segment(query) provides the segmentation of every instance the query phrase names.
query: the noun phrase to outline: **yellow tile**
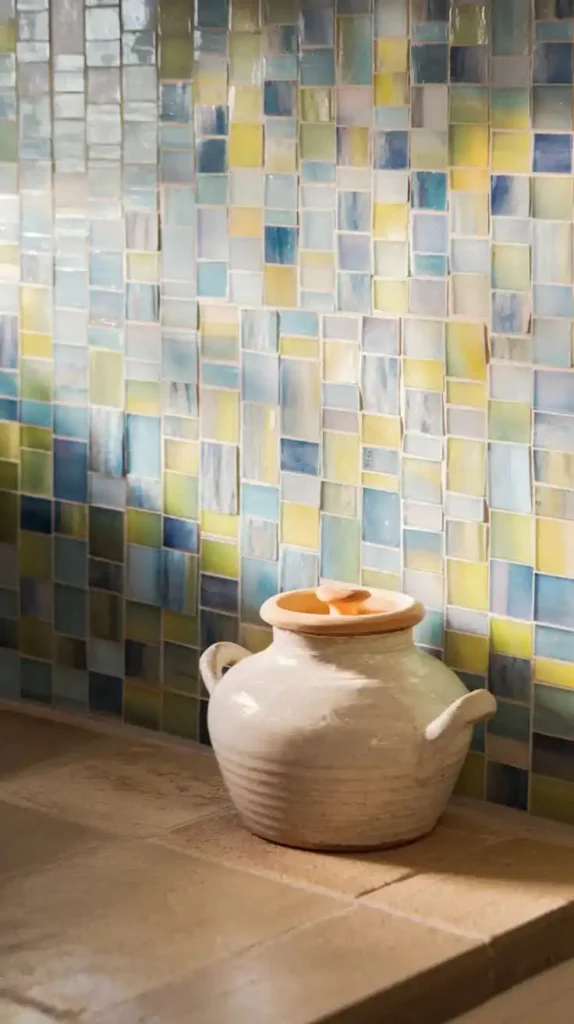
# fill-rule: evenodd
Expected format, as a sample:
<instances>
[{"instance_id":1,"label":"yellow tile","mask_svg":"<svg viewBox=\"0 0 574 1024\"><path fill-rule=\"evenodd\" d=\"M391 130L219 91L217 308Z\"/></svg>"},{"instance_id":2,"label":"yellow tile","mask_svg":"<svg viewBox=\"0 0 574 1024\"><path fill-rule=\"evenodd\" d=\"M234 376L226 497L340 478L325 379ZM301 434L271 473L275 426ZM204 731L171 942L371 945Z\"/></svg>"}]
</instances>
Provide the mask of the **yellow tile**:
<instances>
[{"instance_id":1,"label":"yellow tile","mask_svg":"<svg viewBox=\"0 0 574 1024\"><path fill-rule=\"evenodd\" d=\"M447 376L472 380L485 381L487 372L486 332L483 324L451 321L447 323L446 334L446 368Z\"/></svg>"},{"instance_id":2,"label":"yellow tile","mask_svg":"<svg viewBox=\"0 0 574 1024\"><path fill-rule=\"evenodd\" d=\"M465 191L483 193L487 193L489 190L490 175L488 170L484 170L472 168L452 168L450 172L450 179L451 189L455 191Z\"/></svg>"},{"instance_id":3,"label":"yellow tile","mask_svg":"<svg viewBox=\"0 0 574 1024\"><path fill-rule=\"evenodd\" d=\"M232 5L231 18L231 27L233 31L244 32L257 30L260 26L260 7L259 0L241 0L240 4L235 3Z\"/></svg>"},{"instance_id":4,"label":"yellow tile","mask_svg":"<svg viewBox=\"0 0 574 1024\"><path fill-rule=\"evenodd\" d=\"M95 404L121 408L123 404L124 397L123 392L123 358L121 353L97 349L92 349L90 353L90 400Z\"/></svg>"},{"instance_id":5,"label":"yellow tile","mask_svg":"<svg viewBox=\"0 0 574 1024\"><path fill-rule=\"evenodd\" d=\"M264 272L264 292L266 305L284 307L295 307L297 303L297 272L295 267L276 265L265 265Z\"/></svg>"},{"instance_id":6,"label":"yellow tile","mask_svg":"<svg viewBox=\"0 0 574 1024\"><path fill-rule=\"evenodd\" d=\"M445 631L445 661L450 667L476 674L486 674L488 670L489 637Z\"/></svg>"},{"instance_id":7,"label":"yellow tile","mask_svg":"<svg viewBox=\"0 0 574 1024\"><path fill-rule=\"evenodd\" d=\"M486 478L486 448L484 442L472 440L455 438L449 438L447 444L447 487L449 491L480 497L485 496Z\"/></svg>"},{"instance_id":8,"label":"yellow tile","mask_svg":"<svg viewBox=\"0 0 574 1024\"><path fill-rule=\"evenodd\" d=\"M199 445L195 442L191 442L178 439L165 439L164 444L164 469L193 475L197 475L199 471Z\"/></svg>"},{"instance_id":9,"label":"yellow tile","mask_svg":"<svg viewBox=\"0 0 574 1024\"><path fill-rule=\"evenodd\" d=\"M489 125L475 125L459 124L450 126L449 134L450 154L451 164L459 166L485 168L489 166Z\"/></svg>"},{"instance_id":10,"label":"yellow tile","mask_svg":"<svg viewBox=\"0 0 574 1024\"><path fill-rule=\"evenodd\" d=\"M359 435L325 432L323 438L324 479L335 482L356 485L360 483L361 472L360 465L361 456Z\"/></svg>"},{"instance_id":11,"label":"yellow tile","mask_svg":"<svg viewBox=\"0 0 574 1024\"><path fill-rule=\"evenodd\" d=\"M154 283L159 281L159 254L154 252L127 252L127 276L129 280L147 283Z\"/></svg>"},{"instance_id":12,"label":"yellow tile","mask_svg":"<svg viewBox=\"0 0 574 1024\"><path fill-rule=\"evenodd\" d=\"M374 86L375 104L378 106L403 106L408 104L409 98L409 92L408 75L403 72L397 73L385 72L374 75Z\"/></svg>"},{"instance_id":13,"label":"yellow tile","mask_svg":"<svg viewBox=\"0 0 574 1024\"><path fill-rule=\"evenodd\" d=\"M534 658L534 677L536 681L565 688L574 688L574 663L560 661L548 658Z\"/></svg>"},{"instance_id":14,"label":"yellow tile","mask_svg":"<svg viewBox=\"0 0 574 1024\"><path fill-rule=\"evenodd\" d=\"M161 397L160 384L155 381L138 381L128 380L126 383L126 412L155 416L161 415Z\"/></svg>"},{"instance_id":15,"label":"yellow tile","mask_svg":"<svg viewBox=\"0 0 574 1024\"><path fill-rule=\"evenodd\" d=\"M301 88L299 92L300 98L300 111L301 121L305 122L320 123L325 123L333 121L333 92L330 88L324 87L309 87L307 88Z\"/></svg>"},{"instance_id":16,"label":"yellow tile","mask_svg":"<svg viewBox=\"0 0 574 1024\"><path fill-rule=\"evenodd\" d=\"M262 237L262 209L254 207L229 207L229 232L232 237L252 237L257 238Z\"/></svg>"},{"instance_id":17,"label":"yellow tile","mask_svg":"<svg viewBox=\"0 0 574 1024\"><path fill-rule=\"evenodd\" d=\"M326 382L335 383L358 383L360 370L360 351L358 345L352 343L333 341L325 341L323 349L323 378Z\"/></svg>"},{"instance_id":18,"label":"yellow tile","mask_svg":"<svg viewBox=\"0 0 574 1024\"><path fill-rule=\"evenodd\" d=\"M4 459L18 460L20 456L20 427L18 423L5 421L0 423L0 457Z\"/></svg>"},{"instance_id":19,"label":"yellow tile","mask_svg":"<svg viewBox=\"0 0 574 1024\"><path fill-rule=\"evenodd\" d=\"M163 624L163 637L164 641L190 646L196 645L198 641L198 619L188 615L180 614L167 610L163 610L162 614Z\"/></svg>"},{"instance_id":20,"label":"yellow tile","mask_svg":"<svg viewBox=\"0 0 574 1024\"><path fill-rule=\"evenodd\" d=\"M401 72L408 70L408 40L405 38L379 38L375 40L375 63L377 72Z\"/></svg>"},{"instance_id":21,"label":"yellow tile","mask_svg":"<svg viewBox=\"0 0 574 1024\"><path fill-rule=\"evenodd\" d=\"M21 331L20 336L20 347L22 356L46 359L51 359L53 355L52 335L40 334L28 331Z\"/></svg>"},{"instance_id":22,"label":"yellow tile","mask_svg":"<svg viewBox=\"0 0 574 1024\"><path fill-rule=\"evenodd\" d=\"M218 536L235 539L239 536L239 516L207 511L202 511L201 516L201 529L204 534L211 534Z\"/></svg>"},{"instance_id":23,"label":"yellow tile","mask_svg":"<svg viewBox=\"0 0 574 1024\"><path fill-rule=\"evenodd\" d=\"M406 358L403 361L404 382L405 387L425 390L442 392L444 379L444 364L439 360Z\"/></svg>"},{"instance_id":24,"label":"yellow tile","mask_svg":"<svg viewBox=\"0 0 574 1024\"><path fill-rule=\"evenodd\" d=\"M408 313L408 287L406 281L390 281L376 278L373 282L373 306L377 311L399 314L404 314Z\"/></svg>"},{"instance_id":25,"label":"yellow tile","mask_svg":"<svg viewBox=\"0 0 574 1024\"><path fill-rule=\"evenodd\" d=\"M439 170L446 170L449 165L449 159L447 133L431 130L420 129L411 133L410 142L410 163L412 169Z\"/></svg>"},{"instance_id":26,"label":"yellow tile","mask_svg":"<svg viewBox=\"0 0 574 1024\"><path fill-rule=\"evenodd\" d=\"M543 482L549 486L564 487L570 489L574 489L574 455L568 453L544 451L544 473Z\"/></svg>"},{"instance_id":27,"label":"yellow tile","mask_svg":"<svg viewBox=\"0 0 574 1024\"><path fill-rule=\"evenodd\" d=\"M57 507L56 528L56 532L60 534L78 539L86 539L88 535L88 506L64 502L60 502Z\"/></svg>"},{"instance_id":28,"label":"yellow tile","mask_svg":"<svg viewBox=\"0 0 574 1024\"><path fill-rule=\"evenodd\" d=\"M16 53L16 42L17 38L15 18L6 18L0 25L0 53Z\"/></svg>"},{"instance_id":29,"label":"yellow tile","mask_svg":"<svg viewBox=\"0 0 574 1024\"><path fill-rule=\"evenodd\" d=\"M25 285L21 285L20 290L20 329L24 332L48 333L51 328L51 293L48 288Z\"/></svg>"},{"instance_id":30,"label":"yellow tile","mask_svg":"<svg viewBox=\"0 0 574 1024\"><path fill-rule=\"evenodd\" d=\"M401 581L399 575L391 573L385 573L374 570L367 569L363 569L361 575L361 585L367 587L395 592L401 591Z\"/></svg>"},{"instance_id":31,"label":"yellow tile","mask_svg":"<svg viewBox=\"0 0 574 1024\"><path fill-rule=\"evenodd\" d=\"M532 565L534 557L534 542L533 521L531 516L494 510L490 510L491 534L490 540L491 550L491 557L521 564Z\"/></svg>"},{"instance_id":32,"label":"yellow tile","mask_svg":"<svg viewBox=\"0 0 574 1024\"><path fill-rule=\"evenodd\" d=\"M552 575L572 577L574 573L574 522L551 519L545 519L537 518L536 523L536 567L538 571Z\"/></svg>"},{"instance_id":33,"label":"yellow tile","mask_svg":"<svg viewBox=\"0 0 574 1024\"><path fill-rule=\"evenodd\" d=\"M203 537L201 545L201 568L203 572L234 578L237 578L239 571L239 561L237 545L227 542Z\"/></svg>"},{"instance_id":34,"label":"yellow tile","mask_svg":"<svg viewBox=\"0 0 574 1024\"><path fill-rule=\"evenodd\" d=\"M465 521L448 521L448 556L474 562L482 562L488 560L488 529L485 523Z\"/></svg>"},{"instance_id":35,"label":"yellow tile","mask_svg":"<svg viewBox=\"0 0 574 1024\"><path fill-rule=\"evenodd\" d=\"M263 125L238 123L233 122L230 126L228 146L228 161L230 168L257 168L263 165Z\"/></svg>"},{"instance_id":36,"label":"yellow tile","mask_svg":"<svg viewBox=\"0 0 574 1024\"><path fill-rule=\"evenodd\" d=\"M488 610L489 604L488 579L488 565L482 562L478 563L447 559L447 597L448 603L456 606L484 611Z\"/></svg>"},{"instance_id":37,"label":"yellow tile","mask_svg":"<svg viewBox=\"0 0 574 1024\"><path fill-rule=\"evenodd\" d=\"M310 506L289 502L281 502L281 542L287 544L317 550L319 546L319 510Z\"/></svg>"},{"instance_id":38,"label":"yellow tile","mask_svg":"<svg viewBox=\"0 0 574 1024\"><path fill-rule=\"evenodd\" d=\"M370 146L370 130L365 127L355 126L355 127L345 127L345 142L344 146L345 156L345 165L355 167L368 167L371 165Z\"/></svg>"},{"instance_id":39,"label":"yellow tile","mask_svg":"<svg viewBox=\"0 0 574 1024\"><path fill-rule=\"evenodd\" d=\"M488 391L485 385L471 382L451 380L447 380L447 401L449 404L473 408L486 409L488 402Z\"/></svg>"},{"instance_id":40,"label":"yellow tile","mask_svg":"<svg viewBox=\"0 0 574 1024\"><path fill-rule=\"evenodd\" d=\"M221 389L209 389L209 404L206 400L201 409L201 426L203 438L226 443L237 444L239 439L239 396L238 392Z\"/></svg>"},{"instance_id":41,"label":"yellow tile","mask_svg":"<svg viewBox=\"0 0 574 1024\"><path fill-rule=\"evenodd\" d=\"M493 171L497 172L501 171L523 173L529 173L531 160L531 134L524 132L502 132L492 131L492 148L491 167Z\"/></svg>"},{"instance_id":42,"label":"yellow tile","mask_svg":"<svg viewBox=\"0 0 574 1024\"><path fill-rule=\"evenodd\" d=\"M295 336L280 336L279 351L282 356L298 358L303 358L315 360L319 359L320 355L320 343L318 339L314 338L307 338Z\"/></svg>"},{"instance_id":43,"label":"yellow tile","mask_svg":"<svg viewBox=\"0 0 574 1024\"><path fill-rule=\"evenodd\" d=\"M364 444L399 449L402 442L402 429L400 417L389 416L364 413L362 417L362 440Z\"/></svg>"},{"instance_id":44,"label":"yellow tile","mask_svg":"<svg viewBox=\"0 0 574 1024\"><path fill-rule=\"evenodd\" d=\"M24 530L20 532L19 555L20 575L27 578L51 581L52 577L52 549L51 538L45 535Z\"/></svg>"},{"instance_id":45,"label":"yellow tile","mask_svg":"<svg viewBox=\"0 0 574 1024\"><path fill-rule=\"evenodd\" d=\"M160 643L161 633L161 609L127 600L125 604L125 626L126 636L131 639L146 643Z\"/></svg>"},{"instance_id":46,"label":"yellow tile","mask_svg":"<svg viewBox=\"0 0 574 1024\"><path fill-rule=\"evenodd\" d=\"M320 252L300 251L300 269L301 287L312 291L327 292L333 291L335 287L335 267L334 254L326 252Z\"/></svg>"},{"instance_id":47,"label":"yellow tile","mask_svg":"<svg viewBox=\"0 0 574 1024\"><path fill-rule=\"evenodd\" d=\"M400 490L400 482L399 477L393 475L373 472L363 472L361 475L361 483L363 487L387 491L396 492Z\"/></svg>"},{"instance_id":48,"label":"yellow tile","mask_svg":"<svg viewBox=\"0 0 574 1024\"><path fill-rule=\"evenodd\" d=\"M162 544L162 519L161 515L140 509L128 508L126 512L127 542L150 547L159 548Z\"/></svg>"},{"instance_id":49,"label":"yellow tile","mask_svg":"<svg viewBox=\"0 0 574 1024\"><path fill-rule=\"evenodd\" d=\"M408 205L404 203L374 203L373 232L375 238L392 241L403 241L407 239L408 235L409 211Z\"/></svg>"},{"instance_id":50,"label":"yellow tile","mask_svg":"<svg viewBox=\"0 0 574 1024\"><path fill-rule=\"evenodd\" d=\"M470 751L466 759L456 784L455 791L457 795L479 800L484 799L485 781L485 756L475 751Z\"/></svg>"},{"instance_id":51,"label":"yellow tile","mask_svg":"<svg viewBox=\"0 0 574 1024\"><path fill-rule=\"evenodd\" d=\"M533 652L533 627L531 623L526 623L504 618L492 617L490 621L490 643L492 652L504 654L523 659L530 660Z\"/></svg>"},{"instance_id":52,"label":"yellow tile","mask_svg":"<svg viewBox=\"0 0 574 1024\"><path fill-rule=\"evenodd\" d=\"M198 69L194 77L194 92L197 103L201 105L226 105L228 101L227 76L226 72L214 73L216 72Z\"/></svg>"},{"instance_id":53,"label":"yellow tile","mask_svg":"<svg viewBox=\"0 0 574 1024\"><path fill-rule=\"evenodd\" d=\"M248 124L253 125L260 124L263 114L263 92L261 86L253 85L232 85L229 89L230 118L231 124ZM224 104L228 103L226 97Z\"/></svg>"},{"instance_id":54,"label":"yellow tile","mask_svg":"<svg viewBox=\"0 0 574 1024\"><path fill-rule=\"evenodd\" d=\"M310 160L336 161L336 146L334 124L302 123L300 127L300 139L301 159Z\"/></svg>"}]
</instances>

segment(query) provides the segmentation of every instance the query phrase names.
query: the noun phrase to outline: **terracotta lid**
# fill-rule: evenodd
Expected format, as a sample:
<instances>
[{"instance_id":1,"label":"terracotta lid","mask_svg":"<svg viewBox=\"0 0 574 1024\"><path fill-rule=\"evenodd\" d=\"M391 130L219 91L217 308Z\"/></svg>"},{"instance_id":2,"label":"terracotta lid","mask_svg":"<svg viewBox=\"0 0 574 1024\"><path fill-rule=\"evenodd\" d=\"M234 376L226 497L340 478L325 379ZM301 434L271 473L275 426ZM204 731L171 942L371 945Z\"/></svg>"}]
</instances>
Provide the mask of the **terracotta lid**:
<instances>
[{"instance_id":1,"label":"terracotta lid","mask_svg":"<svg viewBox=\"0 0 574 1024\"><path fill-rule=\"evenodd\" d=\"M355 588L338 584L326 584L314 589L294 590L277 595L265 602L260 611L261 618L271 626L299 633L338 636L376 634L408 629L419 623L424 617L424 607L406 595L384 590L365 588Z\"/></svg>"}]
</instances>

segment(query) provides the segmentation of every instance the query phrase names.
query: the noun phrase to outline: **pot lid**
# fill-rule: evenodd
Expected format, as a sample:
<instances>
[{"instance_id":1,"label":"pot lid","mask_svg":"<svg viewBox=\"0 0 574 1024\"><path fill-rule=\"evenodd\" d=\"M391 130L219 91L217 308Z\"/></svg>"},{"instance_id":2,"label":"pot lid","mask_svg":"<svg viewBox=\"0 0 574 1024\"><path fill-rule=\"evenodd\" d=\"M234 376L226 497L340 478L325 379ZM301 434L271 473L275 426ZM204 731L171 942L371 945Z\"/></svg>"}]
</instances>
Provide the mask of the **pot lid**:
<instances>
[{"instance_id":1,"label":"pot lid","mask_svg":"<svg viewBox=\"0 0 574 1024\"><path fill-rule=\"evenodd\" d=\"M355 588L344 585L328 583L317 588L296 590L278 594L265 602L260 611L261 618L271 626L294 632L317 635L346 636L384 633L412 628L422 620L425 614L423 606L405 594L370 588Z\"/></svg>"}]
</instances>

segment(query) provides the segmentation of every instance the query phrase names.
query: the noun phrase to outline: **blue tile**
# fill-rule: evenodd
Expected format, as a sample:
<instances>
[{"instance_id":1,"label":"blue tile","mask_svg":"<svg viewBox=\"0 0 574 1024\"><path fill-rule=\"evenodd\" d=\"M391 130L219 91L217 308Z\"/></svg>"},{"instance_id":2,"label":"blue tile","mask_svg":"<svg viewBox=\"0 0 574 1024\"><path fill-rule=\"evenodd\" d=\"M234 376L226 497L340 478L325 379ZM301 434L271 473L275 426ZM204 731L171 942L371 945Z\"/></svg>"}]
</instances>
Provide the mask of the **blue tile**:
<instances>
[{"instance_id":1,"label":"blue tile","mask_svg":"<svg viewBox=\"0 0 574 1024\"><path fill-rule=\"evenodd\" d=\"M372 285L370 273L357 273L339 272L338 277L337 300L338 304L337 308L342 311L354 313L371 313L371 289Z\"/></svg>"},{"instance_id":2,"label":"blue tile","mask_svg":"<svg viewBox=\"0 0 574 1024\"><path fill-rule=\"evenodd\" d=\"M171 549L162 549L161 554L161 606L179 614L190 614L196 612L196 595L198 559L182 551Z\"/></svg>"},{"instance_id":3,"label":"blue tile","mask_svg":"<svg viewBox=\"0 0 574 1024\"><path fill-rule=\"evenodd\" d=\"M163 333L162 338L162 376L169 380L194 383L198 378L198 352L197 343L194 337L167 334Z\"/></svg>"},{"instance_id":4,"label":"blue tile","mask_svg":"<svg viewBox=\"0 0 574 1024\"><path fill-rule=\"evenodd\" d=\"M17 422L19 418L19 403L11 400L0 398L0 420ZM43 403L34 403L38 405ZM50 406L48 408L51 414ZM24 406L25 402L21 404Z\"/></svg>"},{"instance_id":5,"label":"blue tile","mask_svg":"<svg viewBox=\"0 0 574 1024\"><path fill-rule=\"evenodd\" d=\"M487 800L518 810L527 810L528 798L528 772L513 766L491 762L487 764L486 789Z\"/></svg>"},{"instance_id":6,"label":"blue tile","mask_svg":"<svg viewBox=\"0 0 574 1024\"><path fill-rule=\"evenodd\" d=\"M223 614L215 611L202 608L200 614L201 647L205 649L214 643L227 641L225 642L237 643L239 638L239 622L238 618L229 614Z\"/></svg>"},{"instance_id":7,"label":"blue tile","mask_svg":"<svg viewBox=\"0 0 574 1024\"><path fill-rule=\"evenodd\" d=\"M51 427L53 420L53 406L47 403L27 400L22 400L20 407L20 416L21 422L44 427ZM17 408L16 403L9 403L11 405ZM9 419L10 417L3 415L2 418ZM3 403L3 405L7 405L8 403Z\"/></svg>"},{"instance_id":8,"label":"blue tile","mask_svg":"<svg viewBox=\"0 0 574 1024\"><path fill-rule=\"evenodd\" d=\"M517 658L499 654L491 654L489 661L489 688L495 697L530 704L532 680L532 665L529 660Z\"/></svg>"},{"instance_id":9,"label":"blue tile","mask_svg":"<svg viewBox=\"0 0 574 1024\"><path fill-rule=\"evenodd\" d=\"M531 566L493 560L490 564L490 610L496 614L526 620L530 620L532 616L534 571Z\"/></svg>"},{"instance_id":10,"label":"blue tile","mask_svg":"<svg viewBox=\"0 0 574 1024\"><path fill-rule=\"evenodd\" d=\"M574 662L574 631L541 625L535 625L535 655L539 657L547 657L569 662Z\"/></svg>"},{"instance_id":11,"label":"blue tile","mask_svg":"<svg viewBox=\"0 0 574 1024\"><path fill-rule=\"evenodd\" d=\"M491 507L495 509L528 514L532 511L532 497L530 481L530 448L526 445L493 442L489 444L488 461L488 494Z\"/></svg>"},{"instance_id":12,"label":"blue tile","mask_svg":"<svg viewBox=\"0 0 574 1024\"><path fill-rule=\"evenodd\" d=\"M226 141L223 139L198 139L196 144L197 164L198 173L224 174L227 170L227 160Z\"/></svg>"},{"instance_id":13,"label":"blue tile","mask_svg":"<svg viewBox=\"0 0 574 1024\"><path fill-rule=\"evenodd\" d=\"M243 514L250 516L277 522L279 518L279 488L252 483L243 483L241 487L241 508Z\"/></svg>"},{"instance_id":14,"label":"blue tile","mask_svg":"<svg viewBox=\"0 0 574 1024\"><path fill-rule=\"evenodd\" d=\"M295 83L283 81L266 81L264 84L264 112L266 116L285 117L291 117L295 115L296 111L296 87Z\"/></svg>"},{"instance_id":15,"label":"blue tile","mask_svg":"<svg viewBox=\"0 0 574 1024\"><path fill-rule=\"evenodd\" d=\"M534 137L533 172L571 174L572 170L572 139L570 134L536 133Z\"/></svg>"},{"instance_id":16,"label":"blue tile","mask_svg":"<svg viewBox=\"0 0 574 1024\"><path fill-rule=\"evenodd\" d=\"M448 47L443 44L416 44L411 45L411 64L413 81L415 84L446 83L448 75Z\"/></svg>"},{"instance_id":17,"label":"blue tile","mask_svg":"<svg viewBox=\"0 0 574 1024\"><path fill-rule=\"evenodd\" d=\"M282 592L297 589L315 587L319 581L319 560L317 554L293 548L282 547L280 561L280 579L279 588Z\"/></svg>"},{"instance_id":18,"label":"blue tile","mask_svg":"<svg viewBox=\"0 0 574 1024\"><path fill-rule=\"evenodd\" d=\"M259 610L262 604L269 598L275 595L278 590L278 562L244 557L241 561L241 616L244 621L255 623L260 623Z\"/></svg>"},{"instance_id":19,"label":"blue tile","mask_svg":"<svg viewBox=\"0 0 574 1024\"><path fill-rule=\"evenodd\" d=\"M363 513L362 536L363 541L399 549L401 536L400 521L400 498L399 493L363 488Z\"/></svg>"},{"instance_id":20,"label":"blue tile","mask_svg":"<svg viewBox=\"0 0 574 1024\"><path fill-rule=\"evenodd\" d=\"M276 405L279 401L279 360L276 356L263 353L245 351L243 355L241 369L242 380L241 385L241 394L244 401L257 402L270 405Z\"/></svg>"},{"instance_id":21,"label":"blue tile","mask_svg":"<svg viewBox=\"0 0 574 1024\"><path fill-rule=\"evenodd\" d=\"M136 601L157 606L161 605L161 577L162 573L161 558L161 549L128 544L127 549L126 595Z\"/></svg>"},{"instance_id":22,"label":"blue tile","mask_svg":"<svg viewBox=\"0 0 574 1024\"><path fill-rule=\"evenodd\" d=\"M54 433L57 435L71 437L80 440L88 440L89 434L89 409L86 407L80 407L61 405L54 405Z\"/></svg>"},{"instance_id":23,"label":"blue tile","mask_svg":"<svg viewBox=\"0 0 574 1024\"><path fill-rule=\"evenodd\" d=\"M286 227L268 227L265 228L265 262L271 264L293 265L296 261L297 243L297 229Z\"/></svg>"},{"instance_id":24,"label":"blue tile","mask_svg":"<svg viewBox=\"0 0 574 1024\"><path fill-rule=\"evenodd\" d=\"M574 376L568 372L537 370L534 375L535 380L534 395L534 408L546 412L567 414L574 415Z\"/></svg>"},{"instance_id":25,"label":"blue tile","mask_svg":"<svg viewBox=\"0 0 574 1024\"><path fill-rule=\"evenodd\" d=\"M502 174L491 176L491 210L493 215L500 215L522 217L528 217L530 212L529 195L529 178Z\"/></svg>"},{"instance_id":26,"label":"blue tile","mask_svg":"<svg viewBox=\"0 0 574 1024\"><path fill-rule=\"evenodd\" d=\"M552 42L535 42L534 50L533 81L538 84L570 84L573 79L572 45L568 43Z\"/></svg>"},{"instance_id":27,"label":"blue tile","mask_svg":"<svg viewBox=\"0 0 574 1024\"><path fill-rule=\"evenodd\" d=\"M79 638L86 637L87 592L79 588L58 583L54 584L54 625L57 632L66 635Z\"/></svg>"},{"instance_id":28,"label":"blue tile","mask_svg":"<svg viewBox=\"0 0 574 1024\"><path fill-rule=\"evenodd\" d=\"M227 264L222 262L210 261L203 261L198 263L197 268L197 293L199 298L216 298L225 299L227 294Z\"/></svg>"},{"instance_id":29,"label":"blue tile","mask_svg":"<svg viewBox=\"0 0 574 1024\"><path fill-rule=\"evenodd\" d=\"M201 451L202 509L230 515L237 514L237 449L234 445L212 442L202 442Z\"/></svg>"},{"instance_id":30,"label":"blue tile","mask_svg":"<svg viewBox=\"0 0 574 1024\"><path fill-rule=\"evenodd\" d=\"M214 28L227 29L229 18L229 0L197 0L196 17L196 25L201 28Z\"/></svg>"},{"instance_id":31,"label":"blue tile","mask_svg":"<svg viewBox=\"0 0 574 1024\"><path fill-rule=\"evenodd\" d=\"M489 52L487 46L452 46L450 53L450 70L451 82L458 83L478 84L487 82L488 78Z\"/></svg>"},{"instance_id":32,"label":"blue tile","mask_svg":"<svg viewBox=\"0 0 574 1024\"><path fill-rule=\"evenodd\" d=\"M237 580L210 575L202 574L200 584L200 605L205 608L236 615L238 611L238 593L239 585Z\"/></svg>"},{"instance_id":33,"label":"blue tile","mask_svg":"<svg viewBox=\"0 0 574 1024\"><path fill-rule=\"evenodd\" d=\"M405 131L383 131L375 133L374 148L374 165L375 169L397 170L407 168L409 161L409 133Z\"/></svg>"},{"instance_id":34,"label":"blue tile","mask_svg":"<svg viewBox=\"0 0 574 1024\"><path fill-rule=\"evenodd\" d=\"M311 475L319 475L320 449L318 443L290 439L281 437L281 470L287 472L296 472Z\"/></svg>"},{"instance_id":35,"label":"blue tile","mask_svg":"<svg viewBox=\"0 0 574 1024\"><path fill-rule=\"evenodd\" d=\"M160 480L138 477L130 475L125 482L127 485L125 497L120 501L121 490L117 490L118 502L112 502L109 498L107 503L112 504L116 507L124 507L124 505L149 511L161 512L162 494L162 485ZM113 481L115 485L121 481Z\"/></svg>"},{"instance_id":36,"label":"blue tile","mask_svg":"<svg viewBox=\"0 0 574 1024\"><path fill-rule=\"evenodd\" d=\"M411 203L413 207L440 211L447 209L447 175L441 172L423 171L418 171L412 173L411 182Z\"/></svg>"},{"instance_id":37,"label":"blue tile","mask_svg":"<svg viewBox=\"0 0 574 1024\"><path fill-rule=\"evenodd\" d=\"M17 369L18 363L18 322L16 317L6 314L0 314L0 367L7 369Z\"/></svg>"},{"instance_id":38,"label":"blue tile","mask_svg":"<svg viewBox=\"0 0 574 1024\"><path fill-rule=\"evenodd\" d=\"M335 81L334 60L334 53L332 49L302 49L300 57L300 81L302 86L333 86Z\"/></svg>"},{"instance_id":39,"label":"blue tile","mask_svg":"<svg viewBox=\"0 0 574 1024\"><path fill-rule=\"evenodd\" d=\"M184 551L196 554L199 549L198 523L192 521L179 519L165 516L163 520L163 543L166 548L178 549Z\"/></svg>"},{"instance_id":40,"label":"blue tile","mask_svg":"<svg viewBox=\"0 0 574 1024\"><path fill-rule=\"evenodd\" d=\"M350 191L338 191L338 224L339 230L369 232L371 227L371 198L369 193Z\"/></svg>"},{"instance_id":41,"label":"blue tile","mask_svg":"<svg viewBox=\"0 0 574 1024\"><path fill-rule=\"evenodd\" d=\"M46 663L27 658L22 658L20 666L20 688L21 698L45 704L50 704L52 700L52 666Z\"/></svg>"},{"instance_id":42,"label":"blue tile","mask_svg":"<svg viewBox=\"0 0 574 1024\"><path fill-rule=\"evenodd\" d=\"M87 499L88 446L85 442L58 438L54 438L54 495L56 499L85 503Z\"/></svg>"},{"instance_id":43,"label":"blue tile","mask_svg":"<svg viewBox=\"0 0 574 1024\"><path fill-rule=\"evenodd\" d=\"M367 354L362 357L362 391L363 407L365 411L388 415L399 415L399 378L400 368L398 359Z\"/></svg>"},{"instance_id":44,"label":"blue tile","mask_svg":"<svg viewBox=\"0 0 574 1024\"><path fill-rule=\"evenodd\" d=\"M528 294L508 291L493 291L492 296L492 331L509 334L526 334L528 329L530 312L530 298Z\"/></svg>"},{"instance_id":45,"label":"blue tile","mask_svg":"<svg viewBox=\"0 0 574 1024\"><path fill-rule=\"evenodd\" d=\"M570 627L574 619L574 579L544 575L537 573L535 579L535 618L536 622L559 626Z\"/></svg>"},{"instance_id":46,"label":"blue tile","mask_svg":"<svg viewBox=\"0 0 574 1024\"><path fill-rule=\"evenodd\" d=\"M568 319L574 317L574 299L571 285L566 286L535 284L532 291L533 311L537 317L552 317Z\"/></svg>"},{"instance_id":47,"label":"blue tile","mask_svg":"<svg viewBox=\"0 0 574 1024\"><path fill-rule=\"evenodd\" d=\"M138 476L145 476L156 479L160 477L161 469L161 451L160 422L158 418L143 416L135 414L127 414L126 425L127 471Z\"/></svg>"},{"instance_id":48,"label":"blue tile","mask_svg":"<svg viewBox=\"0 0 574 1024\"><path fill-rule=\"evenodd\" d=\"M339 270L366 272L371 273L371 237L349 233L339 233L337 236L339 264Z\"/></svg>"},{"instance_id":49,"label":"blue tile","mask_svg":"<svg viewBox=\"0 0 574 1024\"><path fill-rule=\"evenodd\" d=\"M89 704L91 712L121 717L123 704L123 682L121 678L111 676L92 671L89 674Z\"/></svg>"},{"instance_id":50,"label":"blue tile","mask_svg":"<svg viewBox=\"0 0 574 1024\"><path fill-rule=\"evenodd\" d=\"M125 469L124 413L113 409L92 407L90 411L90 463L89 467L91 471L113 477L123 477Z\"/></svg>"},{"instance_id":51,"label":"blue tile","mask_svg":"<svg viewBox=\"0 0 574 1024\"><path fill-rule=\"evenodd\" d=\"M20 501L20 523L21 529L44 534L50 534L52 531L52 502L45 499L22 495Z\"/></svg>"}]
</instances>

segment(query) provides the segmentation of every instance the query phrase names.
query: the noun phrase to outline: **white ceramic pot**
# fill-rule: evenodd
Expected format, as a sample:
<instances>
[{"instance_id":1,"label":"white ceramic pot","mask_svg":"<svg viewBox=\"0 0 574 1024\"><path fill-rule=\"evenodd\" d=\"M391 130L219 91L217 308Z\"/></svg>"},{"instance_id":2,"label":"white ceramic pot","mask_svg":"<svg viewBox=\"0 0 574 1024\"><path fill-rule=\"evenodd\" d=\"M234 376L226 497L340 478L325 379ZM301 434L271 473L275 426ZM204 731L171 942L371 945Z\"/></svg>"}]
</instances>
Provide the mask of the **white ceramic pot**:
<instances>
[{"instance_id":1,"label":"white ceramic pot","mask_svg":"<svg viewBox=\"0 0 574 1024\"><path fill-rule=\"evenodd\" d=\"M281 844L310 849L357 850L402 844L432 831L444 809L469 748L472 725L493 715L497 703L487 690L468 692L458 677L441 662L415 648L411 629L423 616L423 608L405 596L379 591L342 591L328 587L279 595L264 604L260 616L274 627L273 643L255 656L233 643L214 644L201 658L200 669L210 696L208 723L213 747L230 796L244 824L256 835Z\"/></svg>"}]
</instances>

